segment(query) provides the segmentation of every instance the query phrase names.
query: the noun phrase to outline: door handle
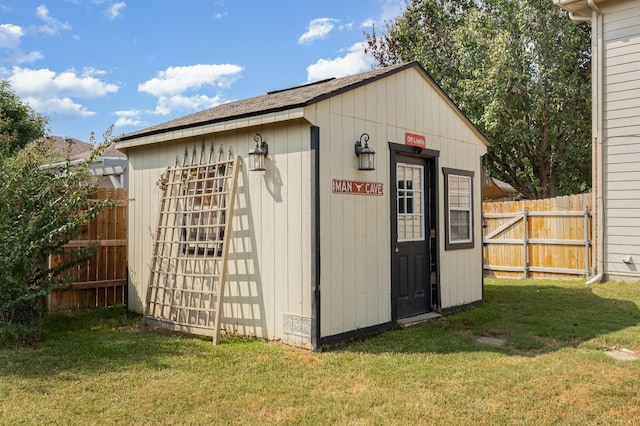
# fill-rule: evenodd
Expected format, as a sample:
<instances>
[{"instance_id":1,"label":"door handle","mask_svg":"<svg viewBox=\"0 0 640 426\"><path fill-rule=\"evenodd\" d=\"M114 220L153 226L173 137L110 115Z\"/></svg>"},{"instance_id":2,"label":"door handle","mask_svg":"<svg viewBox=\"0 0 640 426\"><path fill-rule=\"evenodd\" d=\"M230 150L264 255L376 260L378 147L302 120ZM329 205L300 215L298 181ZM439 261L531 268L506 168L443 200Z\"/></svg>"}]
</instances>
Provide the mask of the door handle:
<instances>
[{"instance_id":1,"label":"door handle","mask_svg":"<svg viewBox=\"0 0 640 426\"><path fill-rule=\"evenodd\" d=\"M397 253L399 252L399 248L397 246L395 249L396 254Z\"/></svg>"}]
</instances>

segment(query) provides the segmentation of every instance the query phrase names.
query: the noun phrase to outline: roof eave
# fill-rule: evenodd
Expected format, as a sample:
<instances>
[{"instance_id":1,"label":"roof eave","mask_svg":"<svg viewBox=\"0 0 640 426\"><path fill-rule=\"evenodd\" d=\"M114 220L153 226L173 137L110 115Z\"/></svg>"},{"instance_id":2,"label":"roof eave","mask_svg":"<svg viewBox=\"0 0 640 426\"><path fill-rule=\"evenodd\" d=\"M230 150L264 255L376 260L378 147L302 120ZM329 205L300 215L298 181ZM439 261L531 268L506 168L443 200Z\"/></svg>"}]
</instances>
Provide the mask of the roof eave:
<instances>
[{"instance_id":1,"label":"roof eave","mask_svg":"<svg viewBox=\"0 0 640 426\"><path fill-rule=\"evenodd\" d=\"M268 111L258 114L250 114L246 116L241 116L233 118L228 117L223 119L192 125L136 135L119 139L116 143L116 149L123 151L138 146L154 144L194 137L257 126L304 118L304 106L295 106L290 108L280 110Z\"/></svg>"},{"instance_id":2,"label":"roof eave","mask_svg":"<svg viewBox=\"0 0 640 426\"><path fill-rule=\"evenodd\" d=\"M584 19L591 18L591 9L588 4L586 0L553 0L554 4L558 6L567 11L572 19Z\"/></svg>"},{"instance_id":3,"label":"roof eave","mask_svg":"<svg viewBox=\"0 0 640 426\"><path fill-rule=\"evenodd\" d=\"M601 13L598 5L605 2L608 0L553 0L554 4L564 9L568 12L571 19L578 21L591 21L594 13Z\"/></svg>"}]
</instances>

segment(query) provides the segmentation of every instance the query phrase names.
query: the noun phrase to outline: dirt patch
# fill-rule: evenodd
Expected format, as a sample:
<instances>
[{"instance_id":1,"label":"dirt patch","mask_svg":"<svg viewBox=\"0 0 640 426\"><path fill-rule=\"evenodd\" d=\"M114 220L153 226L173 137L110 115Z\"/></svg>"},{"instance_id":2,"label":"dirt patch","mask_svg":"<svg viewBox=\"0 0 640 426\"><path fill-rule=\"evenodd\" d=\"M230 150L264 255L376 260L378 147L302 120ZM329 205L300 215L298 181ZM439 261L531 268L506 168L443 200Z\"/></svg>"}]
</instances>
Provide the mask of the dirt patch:
<instances>
[{"instance_id":1,"label":"dirt patch","mask_svg":"<svg viewBox=\"0 0 640 426\"><path fill-rule=\"evenodd\" d=\"M606 351L605 350L605 354L617 360L624 361L633 361L639 359L640 355L636 352L629 349L623 348L613 348Z\"/></svg>"},{"instance_id":2,"label":"dirt patch","mask_svg":"<svg viewBox=\"0 0 640 426\"><path fill-rule=\"evenodd\" d=\"M494 346L504 346L506 342L506 339L498 338L497 337L479 336L480 337L476 337L476 341L480 343L481 343Z\"/></svg>"}]
</instances>

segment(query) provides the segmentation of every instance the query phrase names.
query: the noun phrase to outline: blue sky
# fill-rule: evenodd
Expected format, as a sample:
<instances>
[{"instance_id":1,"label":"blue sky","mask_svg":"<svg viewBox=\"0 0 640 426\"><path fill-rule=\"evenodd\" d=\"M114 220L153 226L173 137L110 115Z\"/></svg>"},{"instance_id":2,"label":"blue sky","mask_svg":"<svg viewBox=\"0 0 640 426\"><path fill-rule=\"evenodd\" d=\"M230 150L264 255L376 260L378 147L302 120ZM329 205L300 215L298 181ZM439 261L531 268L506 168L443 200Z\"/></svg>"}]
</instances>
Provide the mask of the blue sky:
<instances>
[{"instance_id":1,"label":"blue sky","mask_svg":"<svg viewBox=\"0 0 640 426\"><path fill-rule=\"evenodd\" d=\"M115 124L114 135L130 132L230 101L242 99L324 78L348 75L371 69L374 61L363 52L364 32L370 32L372 23L382 30L385 22L401 14L405 4L404 0L152 0L58 0L52 1L0 0L0 79L8 80L15 92L38 112L49 117L49 127L51 135L71 137L86 141L94 130L98 142L110 125Z\"/></svg>"}]
</instances>

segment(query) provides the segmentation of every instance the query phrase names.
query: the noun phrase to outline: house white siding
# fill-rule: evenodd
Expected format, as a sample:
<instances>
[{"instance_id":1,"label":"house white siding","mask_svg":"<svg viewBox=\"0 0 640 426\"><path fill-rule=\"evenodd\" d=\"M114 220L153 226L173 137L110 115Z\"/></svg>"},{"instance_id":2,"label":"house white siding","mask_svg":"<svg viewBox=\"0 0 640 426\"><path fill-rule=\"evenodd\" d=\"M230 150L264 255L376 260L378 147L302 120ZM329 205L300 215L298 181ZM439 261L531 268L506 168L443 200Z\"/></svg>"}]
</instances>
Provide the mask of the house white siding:
<instances>
[{"instance_id":1,"label":"house white siding","mask_svg":"<svg viewBox=\"0 0 640 426\"><path fill-rule=\"evenodd\" d=\"M604 188L604 234L606 273L610 278L633 279L640 279L640 14L640 0L619 2L607 2L602 5L603 86ZM631 256L631 263L623 263L624 256Z\"/></svg>"}]
</instances>

